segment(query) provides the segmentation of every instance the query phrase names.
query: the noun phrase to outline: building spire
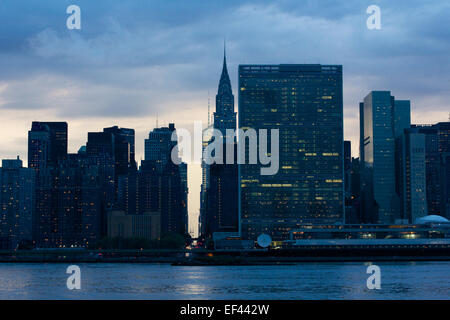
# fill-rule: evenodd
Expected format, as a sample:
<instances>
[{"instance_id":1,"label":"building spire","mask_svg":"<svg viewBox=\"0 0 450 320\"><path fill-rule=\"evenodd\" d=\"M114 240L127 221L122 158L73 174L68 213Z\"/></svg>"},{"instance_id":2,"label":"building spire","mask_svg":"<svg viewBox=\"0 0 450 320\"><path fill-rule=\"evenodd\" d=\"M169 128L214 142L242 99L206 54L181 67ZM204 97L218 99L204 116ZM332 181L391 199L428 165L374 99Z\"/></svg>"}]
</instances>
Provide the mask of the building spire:
<instances>
[{"instance_id":1,"label":"building spire","mask_svg":"<svg viewBox=\"0 0 450 320\"><path fill-rule=\"evenodd\" d=\"M208 89L208 120L207 124L208 122L208 128L210 125L211 120L210 109L210 93Z\"/></svg>"},{"instance_id":2,"label":"building spire","mask_svg":"<svg viewBox=\"0 0 450 320\"><path fill-rule=\"evenodd\" d=\"M223 62L223 66L221 78L229 78L228 74L226 58L226 42L224 38L224 45Z\"/></svg>"},{"instance_id":3,"label":"building spire","mask_svg":"<svg viewBox=\"0 0 450 320\"><path fill-rule=\"evenodd\" d=\"M227 68L226 55L226 42L224 37L224 47L223 66L221 75L219 83L219 93L225 91L229 91L231 95L231 85L229 76Z\"/></svg>"},{"instance_id":4,"label":"building spire","mask_svg":"<svg viewBox=\"0 0 450 320\"><path fill-rule=\"evenodd\" d=\"M224 65L226 69L226 39L224 36Z\"/></svg>"}]
</instances>

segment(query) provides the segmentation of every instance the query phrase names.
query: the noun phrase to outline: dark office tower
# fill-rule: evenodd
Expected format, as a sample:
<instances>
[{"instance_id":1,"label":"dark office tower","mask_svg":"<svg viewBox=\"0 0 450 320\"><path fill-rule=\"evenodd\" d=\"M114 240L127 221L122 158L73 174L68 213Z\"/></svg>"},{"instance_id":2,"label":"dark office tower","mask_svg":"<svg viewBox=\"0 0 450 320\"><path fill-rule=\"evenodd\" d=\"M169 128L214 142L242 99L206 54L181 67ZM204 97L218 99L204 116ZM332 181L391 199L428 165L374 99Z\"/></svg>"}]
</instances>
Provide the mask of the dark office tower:
<instances>
[{"instance_id":1,"label":"dark office tower","mask_svg":"<svg viewBox=\"0 0 450 320\"><path fill-rule=\"evenodd\" d=\"M359 120L360 130L360 134L359 139L360 137L359 144L360 142L359 149L359 161L362 163L364 163L364 142L365 144L364 137L365 137L364 132L364 104L365 103L361 102L359 104Z\"/></svg>"},{"instance_id":2,"label":"dark office tower","mask_svg":"<svg viewBox=\"0 0 450 320\"><path fill-rule=\"evenodd\" d=\"M361 223L374 223L374 217L370 215L376 209L373 206L373 200L370 195L371 190L369 190L370 185L366 185L369 181L370 176L364 166L365 160L364 151L364 147L366 143L364 131L364 103L360 101L359 106L359 122L360 126L359 153L359 183L360 181L359 190L359 211Z\"/></svg>"},{"instance_id":3,"label":"dark office tower","mask_svg":"<svg viewBox=\"0 0 450 320\"><path fill-rule=\"evenodd\" d=\"M436 125L438 129L438 135L439 151L441 159L442 174L441 176L443 188L441 189L442 195L441 214L446 217L450 219L450 122L441 122Z\"/></svg>"},{"instance_id":4,"label":"dark office tower","mask_svg":"<svg viewBox=\"0 0 450 320\"><path fill-rule=\"evenodd\" d=\"M175 125L171 122L168 127L156 128L149 133L149 138L145 140L145 160L155 161L157 166L158 170L161 171L165 168L167 163L171 160L171 151L175 145L176 146L177 142L171 140L172 135L175 130Z\"/></svg>"},{"instance_id":5,"label":"dark office tower","mask_svg":"<svg viewBox=\"0 0 450 320\"><path fill-rule=\"evenodd\" d=\"M211 237L214 232L238 232L238 168L237 164L212 164L210 167L210 176L209 187L207 191L207 210L205 232L207 237Z\"/></svg>"},{"instance_id":6,"label":"dark office tower","mask_svg":"<svg viewBox=\"0 0 450 320\"><path fill-rule=\"evenodd\" d=\"M162 179L160 174L157 169L156 161L148 160L141 161L141 166L138 173L138 201L139 205L138 206L140 211L136 213L155 212L161 212L161 202L160 200L162 195L161 192Z\"/></svg>"},{"instance_id":7,"label":"dark office tower","mask_svg":"<svg viewBox=\"0 0 450 320\"><path fill-rule=\"evenodd\" d=\"M184 224L184 229L187 233L189 232L188 225L188 195L189 191L188 184L188 172L187 163L182 162L179 166L179 170L180 178L182 186L181 188L182 192L182 205L183 211L182 216L185 220Z\"/></svg>"},{"instance_id":8,"label":"dark office tower","mask_svg":"<svg viewBox=\"0 0 450 320\"><path fill-rule=\"evenodd\" d=\"M0 170L0 248L5 249L15 249L19 244L32 241L32 228L34 205L35 189L35 170L22 167L22 161L18 156L16 160L3 160Z\"/></svg>"},{"instance_id":9,"label":"dark office tower","mask_svg":"<svg viewBox=\"0 0 450 320\"><path fill-rule=\"evenodd\" d=\"M169 127L156 128L150 132L149 137L145 142L145 161L142 162L139 172L139 183L138 187L139 207L140 213L147 212L161 212L161 236L171 232L182 234L187 232L186 226L187 218L187 164L184 163L176 164L172 161L172 150L177 144L177 140L173 141L171 139L172 135L175 131L175 124L169 124Z\"/></svg>"},{"instance_id":10,"label":"dark office tower","mask_svg":"<svg viewBox=\"0 0 450 320\"><path fill-rule=\"evenodd\" d=\"M181 234L187 233L186 225L187 217L186 218L187 209L186 211L187 204L183 202L185 201L185 194L184 185L180 173L180 166L175 164L170 161L167 164L162 173L161 194L161 209L157 211L161 212L161 234L163 235L169 232L173 232Z\"/></svg>"},{"instance_id":11,"label":"dark office tower","mask_svg":"<svg viewBox=\"0 0 450 320\"><path fill-rule=\"evenodd\" d=\"M115 145L115 137L113 133L109 132L88 132L88 139L86 145L86 156L92 158L96 158L99 165L107 166L108 164L112 162L113 166L112 183L114 188L113 195L113 202L117 201L117 196L118 178L116 164L115 154L116 150Z\"/></svg>"},{"instance_id":12,"label":"dark office tower","mask_svg":"<svg viewBox=\"0 0 450 320\"><path fill-rule=\"evenodd\" d=\"M49 161L50 153L50 146L51 142L50 137L50 131L49 127L39 122L33 122L31 130L28 133L28 167L38 170L46 168Z\"/></svg>"},{"instance_id":13,"label":"dark office tower","mask_svg":"<svg viewBox=\"0 0 450 320\"><path fill-rule=\"evenodd\" d=\"M114 152L116 171L116 175L121 175L125 174L130 170L136 170L135 153L135 133L134 129L122 128L116 126L111 127L102 129L106 133L112 133L114 136Z\"/></svg>"},{"instance_id":14,"label":"dark office tower","mask_svg":"<svg viewBox=\"0 0 450 320\"><path fill-rule=\"evenodd\" d=\"M416 128L421 133L425 134L425 150L426 172L426 193L428 214L433 215L441 215L442 192L443 186L441 176L442 172L441 167L441 159L439 151L438 130L436 126L428 125L413 125L412 128Z\"/></svg>"},{"instance_id":15,"label":"dark office tower","mask_svg":"<svg viewBox=\"0 0 450 320\"><path fill-rule=\"evenodd\" d=\"M352 211L352 200L351 179L352 168L351 145L351 141L344 141L344 181L345 203L345 222L347 223L355 218L352 218L354 215Z\"/></svg>"},{"instance_id":16,"label":"dark office tower","mask_svg":"<svg viewBox=\"0 0 450 320\"><path fill-rule=\"evenodd\" d=\"M351 196L351 181L350 177L351 171L352 162L351 151L351 141L344 141L344 184L345 194L346 198Z\"/></svg>"},{"instance_id":17,"label":"dark office tower","mask_svg":"<svg viewBox=\"0 0 450 320\"><path fill-rule=\"evenodd\" d=\"M201 241L206 235L206 227L207 225L206 220L208 211L207 208L208 203L207 200L207 191L209 187L210 175L210 165L206 161L206 160L203 156L202 159L201 165L202 171L202 180L200 196L200 204L199 227L199 237ZM202 153L203 154L206 148L211 141L213 125L208 122L208 127L202 131Z\"/></svg>"},{"instance_id":18,"label":"dark office tower","mask_svg":"<svg viewBox=\"0 0 450 320\"><path fill-rule=\"evenodd\" d=\"M260 175L260 165L239 164L240 190L240 214L242 237L249 239L255 239L262 233L270 234L274 240L287 239L290 231L303 224L314 223L344 223L343 151L343 113L342 66L332 65L240 65L239 70L239 128L279 129L279 172L274 175Z\"/></svg>"},{"instance_id":19,"label":"dark office tower","mask_svg":"<svg viewBox=\"0 0 450 320\"><path fill-rule=\"evenodd\" d=\"M66 159L67 155L68 143L68 127L67 122L42 122L50 128L50 133L51 147L49 160L52 165L57 165L58 161Z\"/></svg>"},{"instance_id":20,"label":"dark office tower","mask_svg":"<svg viewBox=\"0 0 450 320\"><path fill-rule=\"evenodd\" d=\"M450 179L449 175L450 165L450 122L441 122L433 125L414 125L411 127L419 132L425 134L425 148L426 170L426 195L428 210L428 214L441 215L446 217L450 217Z\"/></svg>"},{"instance_id":21,"label":"dark office tower","mask_svg":"<svg viewBox=\"0 0 450 320\"><path fill-rule=\"evenodd\" d=\"M414 223L416 219L420 218L428 214L426 194L426 135L415 128L404 129L404 133L397 139L399 153L398 153L400 165L399 170L399 179L398 183L402 202L402 214L400 218L405 223Z\"/></svg>"},{"instance_id":22,"label":"dark office tower","mask_svg":"<svg viewBox=\"0 0 450 320\"><path fill-rule=\"evenodd\" d=\"M360 163L359 158L352 158L350 173L350 193L351 195L349 199L350 212L346 211L345 218L346 224L361 224L363 220L361 207L361 176Z\"/></svg>"},{"instance_id":23,"label":"dark office tower","mask_svg":"<svg viewBox=\"0 0 450 320\"><path fill-rule=\"evenodd\" d=\"M138 202L139 210L136 214L142 214L150 212L161 212L161 235L163 236L170 232L185 234L187 231L187 205L185 195L185 185L180 173L184 169L180 169L180 165L173 164L170 160L161 172L158 168L158 163L153 160L143 160L138 175Z\"/></svg>"},{"instance_id":24,"label":"dark office tower","mask_svg":"<svg viewBox=\"0 0 450 320\"><path fill-rule=\"evenodd\" d=\"M223 164L215 163L209 166L209 180L207 193L206 234L209 238L215 232L238 232L238 167L235 155L237 151L234 135L232 139L226 140L226 129L236 130L236 114L234 111L234 97L232 93L231 84L227 69L225 51L224 57L222 73L219 81L218 92L216 96L216 111L214 114L214 129L222 131L223 141ZM227 155L227 144L231 144L234 154L234 159L233 163L226 163Z\"/></svg>"},{"instance_id":25,"label":"dark office tower","mask_svg":"<svg viewBox=\"0 0 450 320\"><path fill-rule=\"evenodd\" d=\"M50 166L55 167L59 160L64 160L67 156L67 142L68 130L66 122L32 122L32 127L29 133L28 158L29 168L42 168L45 161L45 166Z\"/></svg>"},{"instance_id":26,"label":"dark office tower","mask_svg":"<svg viewBox=\"0 0 450 320\"><path fill-rule=\"evenodd\" d=\"M35 211L33 237L37 242L38 246L52 246L56 243L57 239L58 222L56 209L57 205L57 199L55 189L56 168L59 162L67 158L67 122L33 122L31 130L28 133L28 167L36 170L36 184Z\"/></svg>"},{"instance_id":27,"label":"dark office tower","mask_svg":"<svg viewBox=\"0 0 450 320\"><path fill-rule=\"evenodd\" d=\"M364 148L362 155L364 161L362 171L364 202L364 212L365 222L376 222L388 224L393 222L397 219L401 219L401 201L398 191L398 180L396 154L396 140L403 132L403 130L410 127L410 101L399 101L394 98L389 91L371 91L364 99L361 118L364 122L360 129L364 135L360 143Z\"/></svg>"},{"instance_id":28,"label":"dark office tower","mask_svg":"<svg viewBox=\"0 0 450 320\"><path fill-rule=\"evenodd\" d=\"M140 209L139 207L138 184L138 173L134 171L130 171L128 174L119 176L118 181L118 207L122 210L128 215L133 214L138 214Z\"/></svg>"},{"instance_id":29,"label":"dark office tower","mask_svg":"<svg viewBox=\"0 0 450 320\"><path fill-rule=\"evenodd\" d=\"M86 151L87 155L107 154L114 159L115 151L115 142L114 135L110 132L88 132L88 140L86 146Z\"/></svg>"}]
</instances>

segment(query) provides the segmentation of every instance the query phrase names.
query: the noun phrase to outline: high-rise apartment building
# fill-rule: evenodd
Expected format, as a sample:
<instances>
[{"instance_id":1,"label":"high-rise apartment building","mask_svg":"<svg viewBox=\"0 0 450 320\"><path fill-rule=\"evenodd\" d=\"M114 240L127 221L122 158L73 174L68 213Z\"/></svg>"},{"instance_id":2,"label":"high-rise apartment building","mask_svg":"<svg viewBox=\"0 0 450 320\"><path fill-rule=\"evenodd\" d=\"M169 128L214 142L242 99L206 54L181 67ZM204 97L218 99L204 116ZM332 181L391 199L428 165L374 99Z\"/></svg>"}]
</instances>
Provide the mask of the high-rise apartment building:
<instances>
[{"instance_id":1,"label":"high-rise apartment building","mask_svg":"<svg viewBox=\"0 0 450 320\"><path fill-rule=\"evenodd\" d=\"M7 249L14 249L24 241L32 242L32 234L32 227L34 215L35 185L35 170L22 167L22 160L18 159L10 160L3 160L0 170L0 248Z\"/></svg>"}]
</instances>

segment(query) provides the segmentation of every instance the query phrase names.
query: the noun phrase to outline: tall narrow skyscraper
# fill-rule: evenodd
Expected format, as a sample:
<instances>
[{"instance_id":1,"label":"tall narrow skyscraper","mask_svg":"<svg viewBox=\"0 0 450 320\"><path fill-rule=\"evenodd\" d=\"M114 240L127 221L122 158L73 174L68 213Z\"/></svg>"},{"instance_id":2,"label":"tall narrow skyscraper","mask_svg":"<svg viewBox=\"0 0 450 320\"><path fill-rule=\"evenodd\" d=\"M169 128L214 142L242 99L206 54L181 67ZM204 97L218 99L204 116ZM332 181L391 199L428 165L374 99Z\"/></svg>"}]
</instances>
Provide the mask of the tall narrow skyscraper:
<instances>
[{"instance_id":1,"label":"tall narrow skyscraper","mask_svg":"<svg viewBox=\"0 0 450 320\"><path fill-rule=\"evenodd\" d=\"M397 149L401 152L396 152L400 158L400 178L398 182L399 186L398 190L402 200L402 216L399 218L407 222L414 223L416 219L420 218L428 214L426 194L426 135L422 133L416 128L404 129L404 133L397 139Z\"/></svg>"},{"instance_id":2,"label":"tall narrow skyscraper","mask_svg":"<svg viewBox=\"0 0 450 320\"><path fill-rule=\"evenodd\" d=\"M398 157L396 157L396 141L410 125L410 102L397 100L392 96L390 91L372 91L365 97L362 105L360 104L361 117L363 121L361 129L363 134L360 143L363 148L362 179L364 202L363 206L365 222L391 224L398 219L402 219L399 183L401 169L398 164Z\"/></svg>"},{"instance_id":3,"label":"tall narrow skyscraper","mask_svg":"<svg viewBox=\"0 0 450 320\"><path fill-rule=\"evenodd\" d=\"M67 147L68 127L66 122L42 122L34 121L28 135L28 167L34 169L36 173L35 177L36 181L35 214L33 228L34 238L37 242L37 246L53 246L58 242L59 222L57 213L58 201L56 193L56 171L59 163L67 158Z\"/></svg>"},{"instance_id":4,"label":"tall narrow skyscraper","mask_svg":"<svg viewBox=\"0 0 450 320\"><path fill-rule=\"evenodd\" d=\"M256 239L262 232L271 235L274 240L288 239L290 231L304 224L315 223L344 223L343 146L343 113L342 66L336 65L240 65L239 70L239 128L268 129L279 129L279 172L274 175L260 175L260 165L239 164L240 190L240 216L242 237L246 239Z\"/></svg>"},{"instance_id":5,"label":"tall narrow skyscraper","mask_svg":"<svg viewBox=\"0 0 450 320\"><path fill-rule=\"evenodd\" d=\"M139 212L143 213L148 212L159 212L161 215L161 235L163 236L170 232L180 233L184 235L187 231L187 195L188 191L187 187L188 183L187 178L187 164L182 162L179 164L173 162L172 153L177 145L177 139L172 140L173 135L176 131L175 126L172 122L168 127L164 127L156 128L149 133L149 138L145 140L145 161L142 161L138 176L138 184ZM178 153L174 156L178 159Z\"/></svg>"},{"instance_id":6,"label":"tall narrow skyscraper","mask_svg":"<svg viewBox=\"0 0 450 320\"><path fill-rule=\"evenodd\" d=\"M425 135L425 150L426 172L426 194L428 214L439 215L450 218L450 122L441 122L433 125L412 125L414 130Z\"/></svg>"},{"instance_id":7,"label":"tall narrow skyscraper","mask_svg":"<svg viewBox=\"0 0 450 320\"><path fill-rule=\"evenodd\" d=\"M227 163L227 144L232 147L228 149L233 151L236 156L236 141L234 135L228 139L226 138L227 130L236 130L236 113L234 110L234 96L232 92L231 83L228 72L226 58L226 53L224 49L223 65L216 98L216 110L214 113L214 121L213 128L222 132L223 142L223 163L215 163L208 166L209 174L208 189L206 194L207 200L206 208L205 231L205 236L210 237L215 232L238 232L238 168L235 158L233 163Z\"/></svg>"}]
</instances>

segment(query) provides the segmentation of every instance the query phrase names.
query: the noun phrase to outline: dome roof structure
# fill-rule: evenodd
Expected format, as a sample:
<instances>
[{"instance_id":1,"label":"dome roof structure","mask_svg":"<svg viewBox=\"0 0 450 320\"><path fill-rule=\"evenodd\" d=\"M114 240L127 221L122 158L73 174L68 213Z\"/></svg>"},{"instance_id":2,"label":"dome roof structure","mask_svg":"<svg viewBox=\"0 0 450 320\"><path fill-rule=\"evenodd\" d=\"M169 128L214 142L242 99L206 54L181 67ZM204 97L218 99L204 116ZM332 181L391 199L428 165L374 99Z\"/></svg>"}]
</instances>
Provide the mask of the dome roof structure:
<instances>
[{"instance_id":1,"label":"dome roof structure","mask_svg":"<svg viewBox=\"0 0 450 320\"><path fill-rule=\"evenodd\" d=\"M439 223L450 223L450 221L444 217L437 215L429 215L419 218L418 217L415 221L416 224L420 224Z\"/></svg>"}]
</instances>

